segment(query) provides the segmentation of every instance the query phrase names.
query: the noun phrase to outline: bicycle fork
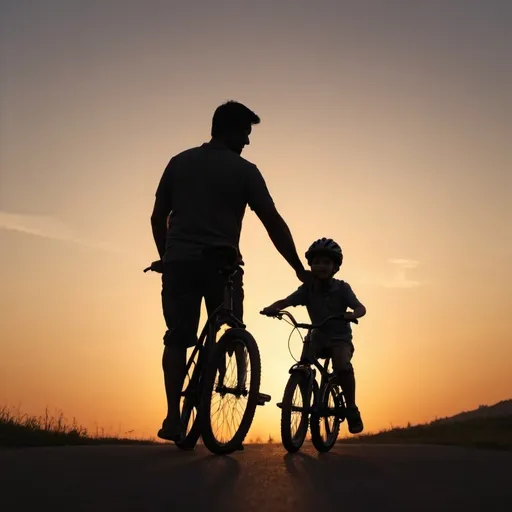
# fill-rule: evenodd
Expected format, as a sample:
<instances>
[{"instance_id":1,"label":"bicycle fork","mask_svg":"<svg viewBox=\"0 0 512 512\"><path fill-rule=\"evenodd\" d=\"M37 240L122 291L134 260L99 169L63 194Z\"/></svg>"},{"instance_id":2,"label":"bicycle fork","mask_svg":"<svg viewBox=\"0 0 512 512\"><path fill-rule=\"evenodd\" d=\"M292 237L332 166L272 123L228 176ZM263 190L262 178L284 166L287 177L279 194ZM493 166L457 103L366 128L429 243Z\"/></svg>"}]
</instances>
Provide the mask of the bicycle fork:
<instances>
[{"instance_id":1,"label":"bicycle fork","mask_svg":"<svg viewBox=\"0 0 512 512\"><path fill-rule=\"evenodd\" d=\"M316 374L316 369L309 367L307 367L300 363L291 367L289 371L290 374L296 373L300 373L306 381L307 385L306 398L307 396L307 403L304 403L302 407L292 405L291 412L304 412L309 415L316 410L316 405L318 402L318 385L315 378ZM275 405L282 410L282 402L279 402Z\"/></svg>"}]
</instances>

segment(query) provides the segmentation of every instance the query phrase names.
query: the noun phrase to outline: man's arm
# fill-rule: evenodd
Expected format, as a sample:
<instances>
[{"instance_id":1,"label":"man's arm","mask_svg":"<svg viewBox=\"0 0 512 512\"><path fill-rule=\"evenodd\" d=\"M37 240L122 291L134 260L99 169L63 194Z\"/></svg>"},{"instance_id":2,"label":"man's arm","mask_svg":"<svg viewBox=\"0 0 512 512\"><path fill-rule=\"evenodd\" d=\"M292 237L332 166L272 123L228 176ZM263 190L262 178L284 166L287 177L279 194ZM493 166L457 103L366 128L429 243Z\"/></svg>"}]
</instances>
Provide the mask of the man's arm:
<instances>
[{"instance_id":1,"label":"man's arm","mask_svg":"<svg viewBox=\"0 0 512 512\"><path fill-rule=\"evenodd\" d=\"M302 282L308 273L305 269L298 255L293 238L288 226L275 207L256 212L260 220L263 224L271 240L278 251L295 271L298 277Z\"/></svg>"},{"instance_id":2,"label":"man's arm","mask_svg":"<svg viewBox=\"0 0 512 512\"><path fill-rule=\"evenodd\" d=\"M162 195L158 195L155 200L153 211L151 217L151 222L153 237L161 260L163 260L166 245L167 223L170 210L170 205L168 200Z\"/></svg>"},{"instance_id":3,"label":"man's arm","mask_svg":"<svg viewBox=\"0 0 512 512\"><path fill-rule=\"evenodd\" d=\"M171 170L172 158L163 173L158 186L156 193L155 201L151 218L151 223L154 240L161 260L164 258L169 215L172 209L171 178Z\"/></svg>"},{"instance_id":4,"label":"man's arm","mask_svg":"<svg viewBox=\"0 0 512 512\"><path fill-rule=\"evenodd\" d=\"M266 229L271 240L278 251L295 271L298 278L303 282L309 279L310 272L305 270L303 265L298 255L291 232L288 226L277 210L268 190L263 177L257 167L253 167L248 175L248 183L249 205L256 214Z\"/></svg>"}]
</instances>

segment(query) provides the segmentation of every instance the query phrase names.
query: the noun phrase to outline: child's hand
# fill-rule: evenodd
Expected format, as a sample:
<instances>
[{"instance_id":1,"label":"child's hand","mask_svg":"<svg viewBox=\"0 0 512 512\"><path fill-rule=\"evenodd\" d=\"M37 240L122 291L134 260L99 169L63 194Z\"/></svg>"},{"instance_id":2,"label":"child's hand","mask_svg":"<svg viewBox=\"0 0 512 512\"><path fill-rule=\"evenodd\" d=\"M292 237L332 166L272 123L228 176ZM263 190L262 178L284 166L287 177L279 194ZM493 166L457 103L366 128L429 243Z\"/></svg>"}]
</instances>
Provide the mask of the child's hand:
<instances>
[{"instance_id":1,"label":"child's hand","mask_svg":"<svg viewBox=\"0 0 512 512\"><path fill-rule=\"evenodd\" d=\"M356 318L353 312L349 311L345 312L344 315L343 314L344 320L348 321L356 319Z\"/></svg>"},{"instance_id":2,"label":"child's hand","mask_svg":"<svg viewBox=\"0 0 512 512\"><path fill-rule=\"evenodd\" d=\"M279 311L280 310L273 305L272 305L264 308L263 309L261 312L261 314L268 316L275 316Z\"/></svg>"}]
</instances>

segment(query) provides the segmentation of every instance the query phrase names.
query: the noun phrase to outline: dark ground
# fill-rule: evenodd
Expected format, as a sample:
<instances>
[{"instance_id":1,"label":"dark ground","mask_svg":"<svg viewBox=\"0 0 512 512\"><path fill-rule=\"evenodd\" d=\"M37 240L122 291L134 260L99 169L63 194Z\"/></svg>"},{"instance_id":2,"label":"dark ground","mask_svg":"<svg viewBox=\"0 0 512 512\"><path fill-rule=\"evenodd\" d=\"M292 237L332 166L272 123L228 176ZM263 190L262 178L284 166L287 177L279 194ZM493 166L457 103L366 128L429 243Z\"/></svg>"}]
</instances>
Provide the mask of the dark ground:
<instances>
[{"instance_id":1,"label":"dark ground","mask_svg":"<svg viewBox=\"0 0 512 512\"><path fill-rule=\"evenodd\" d=\"M281 445L247 445L245 451L224 457L212 455L202 446L194 452L180 452L173 445L141 446L76 446L0 449L0 503L3 510L31 510L40 509L79 511L203 511L309 511L322 510L380 511L508 511L512 502L512 452L452 447L409 445L337 445L329 454L318 454L310 444L297 454L289 455Z\"/></svg>"}]
</instances>

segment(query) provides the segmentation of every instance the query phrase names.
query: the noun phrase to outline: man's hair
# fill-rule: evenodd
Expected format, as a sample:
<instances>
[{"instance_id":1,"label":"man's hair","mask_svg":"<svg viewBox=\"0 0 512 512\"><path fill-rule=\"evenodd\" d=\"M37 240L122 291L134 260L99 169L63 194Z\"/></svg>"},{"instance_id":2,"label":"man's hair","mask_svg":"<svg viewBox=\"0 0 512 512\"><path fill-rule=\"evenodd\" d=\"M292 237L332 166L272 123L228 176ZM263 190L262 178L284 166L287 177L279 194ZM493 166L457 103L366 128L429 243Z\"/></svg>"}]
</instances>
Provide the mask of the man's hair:
<instances>
[{"instance_id":1,"label":"man's hair","mask_svg":"<svg viewBox=\"0 0 512 512\"><path fill-rule=\"evenodd\" d=\"M251 128L252 125L260 123L260 118L246 106L238 102L230 100L220 106L215 110L212 121L211 136L216 137L222 136L231 133L244 130Z\"/></svg>"}]
</instances>

